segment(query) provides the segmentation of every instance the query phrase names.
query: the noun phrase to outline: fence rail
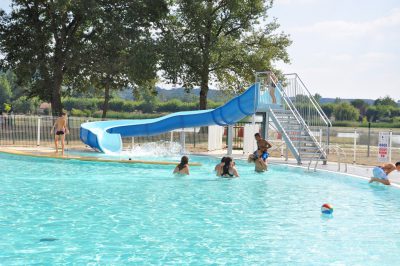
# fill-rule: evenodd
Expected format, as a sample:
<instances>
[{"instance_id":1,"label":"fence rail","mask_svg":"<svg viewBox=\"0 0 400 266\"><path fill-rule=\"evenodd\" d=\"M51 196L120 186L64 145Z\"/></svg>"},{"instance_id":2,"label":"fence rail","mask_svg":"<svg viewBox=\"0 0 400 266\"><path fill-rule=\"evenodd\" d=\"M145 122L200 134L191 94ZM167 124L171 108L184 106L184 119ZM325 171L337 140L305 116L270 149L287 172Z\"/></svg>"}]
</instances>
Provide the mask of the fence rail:
<instances>
[{"instance_id":1,"label":"fence rail","mask_svg":"<svg viewBox=\"0 0 400 266\"><path fill-rule=\"evenodd\" d=\"M37 146L52 147L54 142L54 137L50 132L56 118L49 116L4 115L0 117L0 146L14 146L37 147ZM373 165L380 163L377 161L378 149L378 140L379 132L388 132L390 129L372 128L354 128L332 127L330 134L330 143L333 145L340 145L346 154L348 163L356 163ZM190 151L207 151L208 135L208 127L202 127L191 130L186 130L185 135L186 145L186 149ZM123 144L125 149L131 148L133 144L140 145L151 142L166 141L180 142L180 132L169 132L160 135L129 138L123 138ZM79 135L80 125L85 122L92 121L97 121L100 119L77 117L68 117L68 126L71 132L66 137L67 148L71 148L76 147L83 148L84 144L80 140ZM275 145L271 152L273 157L285 156L287 152L281 133L274 128L270 127L268 131L268 138ZM244 126L247 123L236 123L233 129L233 148L237 150L243 149ZM400 161L400 129L392 129L392 137L391 158L392 162ZM333 153L328 160L333 161L338 160ZM222 138L226 142L226 132ZM262 129L261 123L258 123Z\"/></svg>"}]
</instances>

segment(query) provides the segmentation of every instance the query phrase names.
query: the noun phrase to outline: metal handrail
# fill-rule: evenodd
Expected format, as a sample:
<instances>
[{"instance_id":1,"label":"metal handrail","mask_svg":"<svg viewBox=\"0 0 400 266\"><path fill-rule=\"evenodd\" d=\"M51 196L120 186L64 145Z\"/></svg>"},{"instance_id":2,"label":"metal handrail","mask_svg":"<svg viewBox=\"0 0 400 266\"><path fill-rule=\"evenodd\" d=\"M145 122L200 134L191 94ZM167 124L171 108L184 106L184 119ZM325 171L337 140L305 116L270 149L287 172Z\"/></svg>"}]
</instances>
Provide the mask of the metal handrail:
<instances>
[{"instance_id":1,"label":"metal handrail","mask_svg":"<svg viewBox=\"0 0 400 266\"><path fill-rule=\"evenodd\" d=\"M278 90L287 105L294 115L299 124L309 132L311 133L311 131L307 124L299 112L296 107L283 89L279 86L277 85L282 85L278 82L278 84L272 79L271 79L275 86ZM309 135L313 140L319 149L326 158L326 154L322 152L322 148L319 144L319 143L313 134L309 134ZM277 80L276 76L271 72L270 74Z\"/></svg>"},{"instance_id":2,"label":"metal handrail","mask_svg":"<svg viewBox=\"0 0 400 266\"><path fill-rule=\"evenodd\" d=\"M333 149L336 151L338 159L338 173L340 170L341 161L340 159L342 154L344 156L345 172L347 173L348 168L347 165L347 158L346 154L342 148L338 145L327 145L323 147L323 151L326 152L331 149ZM314 172L315 172L319 161L321 160L321 154L318 158L316 157L315 156L316 160L314 168ZM312 160L310 160L307 170L309 171L312 163ZM318 155L318 152L315 152L314 155Z\"/></svg>"},{"instance_id":3,"label":"metal handrail","mask_svg":"<svg viewBox=\"0 0 400 266\"><path fill-rule=\"evenodd\" d=\"M315 99L313 95L311 94L306 86L297 73L290 73L284 75L287 76L294 75L299 80L303 87L303 88L307 93L306 95L310 100L314 107L318 112L326 124L328 126L332 127L332 125L329 119L324 112L321 107Z\"/></svg>"}]
</instances>

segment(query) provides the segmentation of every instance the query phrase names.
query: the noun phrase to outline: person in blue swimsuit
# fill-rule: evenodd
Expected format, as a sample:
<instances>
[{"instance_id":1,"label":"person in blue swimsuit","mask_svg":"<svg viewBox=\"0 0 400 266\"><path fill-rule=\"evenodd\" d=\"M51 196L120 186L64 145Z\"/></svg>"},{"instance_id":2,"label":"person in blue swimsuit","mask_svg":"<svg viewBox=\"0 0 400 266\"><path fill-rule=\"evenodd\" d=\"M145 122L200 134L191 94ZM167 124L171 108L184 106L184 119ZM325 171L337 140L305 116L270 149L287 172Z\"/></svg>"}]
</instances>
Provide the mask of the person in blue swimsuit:
<instances>
[{"instance_id":1,"label":"person in blue swimsuit","mask_svg":"<svg viewBox=\"0 0 400 266\"><path fill-rule=\"evenodd\" d=\"M257 133L254 135L257 142L257 150L253 153L254 157L254 159L261 159L265 162L266 160L269 156L268 149L272 147L271 143L264 139L263 139L259 133Z\"/></svg>"},{"instance_id":2,"label":"person in blue swimsuit","mask_svg":"<svg viewBox=\"0 0 400 266\"><path fill-rule=\"evenodd\" d=\"M390 180L389 182L388 176L390 173L396 169L395 165L391 163L387 163L382 166L378 166L373 168L373 176L368 183L377 182L387 185L390 185Z\"/></svg>"}]
</instances>

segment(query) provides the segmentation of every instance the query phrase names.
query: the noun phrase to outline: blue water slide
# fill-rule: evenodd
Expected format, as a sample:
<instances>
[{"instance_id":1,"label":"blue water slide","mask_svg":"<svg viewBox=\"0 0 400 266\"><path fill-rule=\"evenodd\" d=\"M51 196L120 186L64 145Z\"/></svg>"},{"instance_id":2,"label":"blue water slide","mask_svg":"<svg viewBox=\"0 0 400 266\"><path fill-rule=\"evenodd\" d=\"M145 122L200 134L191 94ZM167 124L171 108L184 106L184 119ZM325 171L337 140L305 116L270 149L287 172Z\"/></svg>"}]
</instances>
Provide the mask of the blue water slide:
<instances>
[{"instance_id":1,"label":"blue water slide","mask_svg":"<svg viewBox=\"0 0 400 266\"><path fill-rule=\"evenodd\" d=\"M191 111L173 113L162 117L153 119L131 120L123 120L103 121L83 123L80 129L80 138L84 143L101 152L110 153L120 152L122 149L122 137L128 137L156 135L177 129L214 125L221 125L221 126L233 124L247 116L254 114L257 109L259 92L259 84L257 83L249 87L245 92L231 100L222 106L215 109Z\"/></svg>"}]
</instances>

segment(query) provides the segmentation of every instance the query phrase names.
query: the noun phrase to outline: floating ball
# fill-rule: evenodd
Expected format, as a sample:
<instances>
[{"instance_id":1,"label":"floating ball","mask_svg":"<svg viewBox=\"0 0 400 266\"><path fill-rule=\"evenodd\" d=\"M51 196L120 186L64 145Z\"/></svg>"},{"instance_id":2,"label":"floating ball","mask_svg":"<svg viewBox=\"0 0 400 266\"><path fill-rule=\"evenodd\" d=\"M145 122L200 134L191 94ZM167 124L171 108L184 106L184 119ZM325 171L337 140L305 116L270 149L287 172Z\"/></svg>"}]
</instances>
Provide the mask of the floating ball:
<instances>
[{"instance_id":1,"label":"floating ball","mask_svg":"<svg viewBox=\"0 0 400 266\"><path fill-rule=\"evenodd\" d=\"M332 205L325 203L327 204L323 204L321 207L321 212L324 214L331 214L333 213L333 209Z\"/></svg>"}]
</instances>

